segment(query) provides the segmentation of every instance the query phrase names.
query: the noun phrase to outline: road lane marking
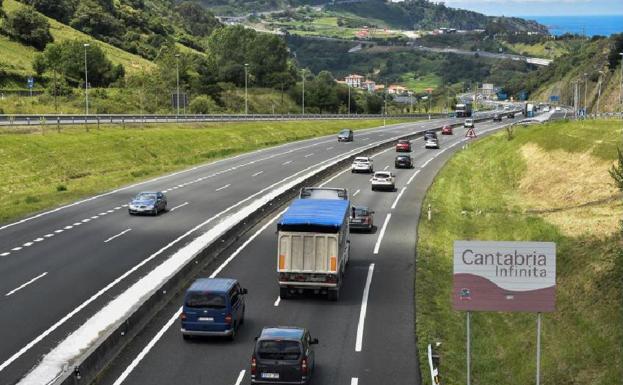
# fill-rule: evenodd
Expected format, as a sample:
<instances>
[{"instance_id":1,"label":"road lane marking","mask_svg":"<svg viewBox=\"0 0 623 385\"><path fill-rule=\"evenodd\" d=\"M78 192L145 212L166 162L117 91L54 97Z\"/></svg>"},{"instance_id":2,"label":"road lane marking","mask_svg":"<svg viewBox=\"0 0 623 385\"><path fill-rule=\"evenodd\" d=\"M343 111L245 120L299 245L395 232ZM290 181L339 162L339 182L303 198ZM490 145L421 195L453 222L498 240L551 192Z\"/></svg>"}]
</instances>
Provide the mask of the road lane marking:
<instances>
[{"instance_id":1,"label":"road lane marking","mask_svg":"<svg viewBox=\"0 0 623 385\"><path fill-rule=\"evenodd\" d=\"M35 239L34 238L34 242L40 242L44 240L44 238L40 237Z\"/></svg>"},{"instance_id":2,"label":"road lane marking","mask_svg":"<svg viewBox=\"0 0 623 385\"><path fill-rule=\"evenodd\" d=\"M358 385L358 378L353 377L352 379L351 377L351 385Z\"/></svg>"},{"instance_id":3,"label":"road lane marking","mask_svg":"<svg viewBox=\"0 0 623 385\"><path fill-rule=\"evenodd\" d=\"M385 220L374 248L374 254L378 254L378 252L388 224L391 218L391 213L388 213Z\"/></svg>"},{"instance_id":4,"label":"road lane marking","mask_svg":"<svg viewBox=\"0 0 623 385\"><path fill-rule=\"evenodd\" d=\"M2 252L4 253L0 254L0 256L5 257L3 256L7 256L11 254L10 252Z\"/></svg>"},{"instance_id":5,"label":"road lane marking","mask_svg":"<svg viewBox=\"0 0 623 385\"><path fill-rule=\"evenodd\" d=\"M121 209L121 206L118 206L113 209L117 210Z\"/></svg>"},{"instance_id":6,"label":"road lane marking","mask_svg":"<svg viewBox=\"0 0 623 385\"><path fill-rule=\"evenodd\" d=\"M15 247L10 250L14 251L19 251L23 248L21 247Z\"/></svg>"},{"instance_id":7,"label":"road lane marking","mask_svg":"<svg viewBox=\"0 0 623 385\"><path fill-rule=\"evenodd\" d=\"M227 184L227 185L221 187L215 190L215 192L223 190L228 188L228 186L229 188L231 184Z\"/></svg>"},{"instance_id":8,"label":"road lane marking","mask_svg":"<svg viewBox=\"0 0 623 385\"><path fill-rule=\"evenodd\" d=\"M102 212L97 215L102 216L104 216L108 214L106 212Z\"/></svg>"},{"instance_id":9,"label":"road lane marking","mask_svg":"<svg viewBox=\"0 0 623 385\"><path fill-rule=\"evenodd\" d=\"M96 219L100 217L96 215L95 216L91 216L90 219Z\"/></svg>"},{"instance_id":10,"label":"road lane marking","mask_svg":"<svg viewBox=\"0 0 623 385\"><path fill-rule=\"evenodd\" d=\"M304 158L306 158L310 157L314 155L314 153L311 153L304 156Z\"/></svg>"},{"instance_id":11,"label":"road lane marking","mask_svg":"<svg viewBox=\"0 0 623 385\"><path fill-rule=\"evenodd\" d=\"M66 230L72 229L74 227L70 225L66 226L63 228Z\"/></svg>"},{"instance_id":12,"label":"road lane marking","mask_svg":"<svg viewBox=\"0 0 623 385\"><path fill-rule=\"evenodd\" d=\"M407 188L405 187L403 187L393 203L391 207L392 210L396 208L398 202Z\"/></svg>"},{"instance_id":13,"label":"road lane marking","mask_svg":"<svg viewBox=\"0 0 623 385\"><path fill-rule=\"evenodd\" d=\"M283 163L282 164L282 165L286 165L292 163L292 161L287 161Z\"/></svg>"},{"instance_id":14,"label":"road lane marking","mask_svg":"<svg viewBox=\"0 0 623 385\"><path fill-rule=\"evenodd\" d=\"M87 219L83 219L82 221L83 223L87 223L92 220L89 218L85 218Z\"/></svg>"},{"instance_id":15,"label":"road lane marking","mask_svg":"<svg viewBox=\"0 0 623 385\"><path fill-rule=\"evenodd\" d=\"M133 229L129 228L120 233L109 238L104 241L104 243L107 243L123 235L132 230Z\"/></svg>"},{"instance_id":16,"label":"road lane marking","mask_svg":"<svg viewBox=\"0 0 623 385\"><path fill-rule=\"evenodd\" d=\"M274 306L277 307L279 306L281 299L281 298L279 295L274 303Z\"/></svg>"},{"instance_id":17,"label":"road lane marking","mask_svg":"<svg viewBox=\"0 0 623 385\"><path fill-rule=\"evenodd\" d=\"M169 210L171 212L172 212L178 209L179 208L183 207L189 204L189 202L184 202L184 203L174 207Z\"/></svg>"},{"instance_id":18,"label":"road lane marking","mask_svg":"<svg viewBox=\"0 0 623 385\"><path fill-rule=\"evenodd\" d=\"M156 334L116 380L112 385L119 385L123 383L132 372L140 363L149 352L162 337L166 332L180 316L183 308L179 307L177 311L173 315L160 330ZM214 278L234 259L239 255L241 251L245 248L263 232L285 213L286 210L282 210L248 239L225 260L210 276L210 278Z\"/></svg>"},{"instance_id":19,"label":"road lane marking","mask_svg":"<svg viewBox=\"0 0 623 385\"><path fill-rule=\"evenodd\" d=\"M335 147L329 147L325 150L329 151L333 149Z\"/></svg>"},{"instance_id":20,"label":"road lane marking","mask_svg":"<svg viewBox=\"0 0 623 385\"><path fill-rule=\"evenodd\" d=\"M27 242L22 245L24 247L29 247L34 244L32 243L34 242Z\"/></svg>"},{"instance_id":21,"label":"road lane marking","mask_svg":"<svg viewBox=\"0 0 623 385\"><path fill-rule=\"evenodd\" d=\"M432 161L432 157L431 159L427 160L425 163L420 166L420 168L424 168Z\"/></svg>"},{"instance_id":22,"label":"road lane marking","mask_svg":"<svg viewBox=\"0 0 623 385\"><path fill-rule=\"evenodd\" d=\"M34 278L33 278L20 286L5 294L6 297L10 296L20 290L31 284L41 278L48 274L46 271L38 276Z\"/></svg>"},{"instance_id":23,"label":"road lane marking","mask_svg":"<svg viewBox=\"0 0 623 385\"><path fill-rule=\"evenodd\" d=\"M362 349L362 344L366 313L367 311L367 307L369 292L375 264L371 263L369 267L368 273L363 293L358 325L357 330L355 350L356 352L360 352Z\"/></svg>"},{"instance_id":24,"label":"road lane marking","mask_svg":"<svg viewBox=\"0 0 623 385\"><path fill-rule=\"evenodd\" d=\"M360 193L360 189L359 189L353 194L353 198L354 197Z\"/></svg>"},{"instance_id":25,"label":"road lane marking","mask_svg":"<svg viewBox=\"0 0 623 385\"><path fill-rule=\"evenodd\" d=\"M410 184L417 175L419 174L420 170L417 170L409 179L407 183L407 185L411 185Z\"/></svg>"},{"instance_id":26,"label":"road lane marking","mask_svg":"<svg viewBox=\"0 0 623 385\"><path fill-rule=\"evenodd\" d=\"M54 236L54 234L50 233L43 236L46 238L49 238Z\"/></svg>"},{"instance_id":27,"label":"road lane marking","mask_svg":"<svg viewBox=\"0 0 623 385\"><path fill-rule=\"evenodd\" d=\"M389 165L387 165L386 167L385 165L384 171L388 169L389 167Z\"/></svg>"},{"instance_id":28,"label":"road lane marking","mask_svg":"<svg viewBox=\"0 0 623 385\"><path fill-rule=\"evenodd\" d=\"M246 370L241 370L236 381L235 385L239 385L241 384L243 379L246 372Z\"/></svg>"},{"instance_id":29,"label":"road lane marking","mask_svg":"<svg viewBox=\"0 0 623 385\"><path fill-rule=\"evenodd\" d=\"M366 141L370 139L369 137L365 137L367 138L363 138L360 140L365 141ZM380 135L378 136L382 136L384 135Z\"/></svg>"},{"instance_id":30,"label":"road lane marking","mask_svg":"<svg viewBox=\"0 0 623 385\"><path fill-rule=\"evenodd\" d=\"M254 177L255 177L263 173L263 171L260 171L255 173L251 176Z\"/></svg>"}]
</instances>

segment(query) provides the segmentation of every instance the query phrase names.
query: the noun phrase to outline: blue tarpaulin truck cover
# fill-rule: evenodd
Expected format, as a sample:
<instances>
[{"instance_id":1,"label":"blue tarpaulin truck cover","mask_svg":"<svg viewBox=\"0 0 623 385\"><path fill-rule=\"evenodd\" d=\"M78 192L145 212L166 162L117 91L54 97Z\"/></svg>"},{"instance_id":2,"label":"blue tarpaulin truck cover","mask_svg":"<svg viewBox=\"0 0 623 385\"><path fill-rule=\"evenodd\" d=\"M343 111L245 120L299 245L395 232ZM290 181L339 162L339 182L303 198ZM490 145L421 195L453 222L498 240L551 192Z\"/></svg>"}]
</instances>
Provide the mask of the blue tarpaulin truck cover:
<instances>
[{"instance_id":1,"label":"blue tarpaulin truck cover","mask_svg":"<svg viewBox=\"0 0 623 385\"><path fill-rule=\"evenodd\" d=\"M278 228L281 230L291 229L292 230L303 228L307 226L311 228L324 227L337 230L343 226L348 219L348 211L351 203L347 200L321 199L298 199L293 201L278 223Z\"/></svg>"}]
</instances>

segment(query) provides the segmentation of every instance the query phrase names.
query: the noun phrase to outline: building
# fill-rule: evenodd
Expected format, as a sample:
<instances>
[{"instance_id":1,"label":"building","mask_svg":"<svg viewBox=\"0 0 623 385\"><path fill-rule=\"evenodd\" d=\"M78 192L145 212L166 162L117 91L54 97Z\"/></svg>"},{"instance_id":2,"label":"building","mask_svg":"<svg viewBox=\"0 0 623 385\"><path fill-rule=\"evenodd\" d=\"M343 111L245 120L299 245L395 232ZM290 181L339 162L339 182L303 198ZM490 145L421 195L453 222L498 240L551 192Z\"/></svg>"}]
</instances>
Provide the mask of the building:
<instances>
[{"instance_id":1,"label":"building","mask_svg":"<svg viewBox=\"0 0 623 385\"><path fill-rule=\"evenodd\" d=\"M376 88L376 83L373 81L367 80L363 82L361 88L365 89L369 92L372 93L374 92Z\"/></svg>"},{"instance_id":2,"label":"building","mask_svg":"<svg viewBox=\"0 0 623 385\"><path fill-rule=\"evenodd\" d=\"M494 84L488 83L483 83L481 87L480 89L479 87L479 93L485 97L487 99L494 95L496 92Z\"/></svg>"},{"instance_id":3,"label":"building","mask_svg":"<svg viewBox=\"0 0 623 385\"><path fill-rule=\"evenodd\" d=\"M407 93L408 89L405 87L398 85L390 85L387 90L388 93L394 95L402 95Z\"/></svg>"},{"instance_id":4,"label":"building","mask_svg":"<svg viewBox=\"0 0 623 385\"><path fill-rule=\"evenodd\" d=\"M357 88L361 88L361 86L364 81L365 77L360 75L354 74L352 74L345 77L345 81L350 87Z\"/></svg>"}]
</instances>

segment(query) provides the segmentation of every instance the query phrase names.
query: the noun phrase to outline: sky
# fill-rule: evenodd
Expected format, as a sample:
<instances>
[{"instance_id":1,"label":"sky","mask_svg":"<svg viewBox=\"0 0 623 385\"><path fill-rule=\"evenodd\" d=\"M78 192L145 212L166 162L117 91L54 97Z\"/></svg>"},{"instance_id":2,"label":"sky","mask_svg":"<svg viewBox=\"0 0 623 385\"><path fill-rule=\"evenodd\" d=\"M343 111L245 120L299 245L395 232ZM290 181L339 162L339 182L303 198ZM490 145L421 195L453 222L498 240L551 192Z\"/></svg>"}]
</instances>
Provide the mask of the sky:
<instances>
[{"instance_id":1,"label":"sky","mask_svg":"<svg viewBox=\"0 0 623 385\"><path fill-rule=\"evenodd\" d=\"M551 16L574 15L623 15L623 0L445 0L444 2L447 6L472 10L489 15L520 16Z\"/></svg>"}]
</instances>

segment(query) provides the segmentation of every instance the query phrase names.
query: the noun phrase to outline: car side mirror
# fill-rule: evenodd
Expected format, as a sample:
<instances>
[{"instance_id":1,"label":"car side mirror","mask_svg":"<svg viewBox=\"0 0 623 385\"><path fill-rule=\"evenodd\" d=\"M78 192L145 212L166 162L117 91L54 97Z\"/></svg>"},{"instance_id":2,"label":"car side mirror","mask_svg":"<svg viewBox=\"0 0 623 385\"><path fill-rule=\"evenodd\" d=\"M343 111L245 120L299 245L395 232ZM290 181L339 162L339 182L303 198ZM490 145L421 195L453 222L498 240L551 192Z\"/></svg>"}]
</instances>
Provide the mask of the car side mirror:
<instances>
[{"instance_id":1,"label":"car side mirror","mask_svg":"<svg viewBox=\"0 0 623 385\"><path fill-rule=\"evenodd\" d=\"M313 338L310 343L310 344L315 345L313 344L318 344L319 342L318 338Z\"/></svg>"},{"instance_id":2,"label":"car side mirror","mask_svg":"<svg viewBox=\"0 0 623 385\"><path fill-rule=\"evenodd\" d=\"M241 294L245 295L248 294L248 290L246 288L242 288L241 290Z\"/></svg>"}]
</instances>

